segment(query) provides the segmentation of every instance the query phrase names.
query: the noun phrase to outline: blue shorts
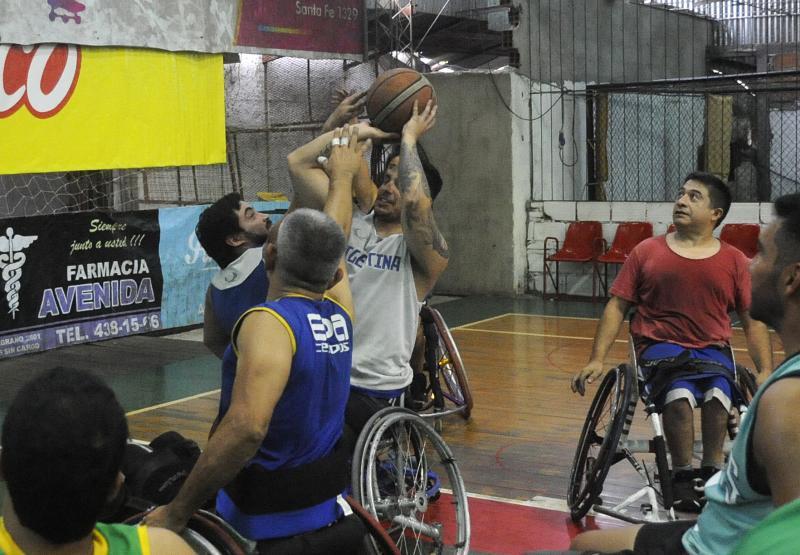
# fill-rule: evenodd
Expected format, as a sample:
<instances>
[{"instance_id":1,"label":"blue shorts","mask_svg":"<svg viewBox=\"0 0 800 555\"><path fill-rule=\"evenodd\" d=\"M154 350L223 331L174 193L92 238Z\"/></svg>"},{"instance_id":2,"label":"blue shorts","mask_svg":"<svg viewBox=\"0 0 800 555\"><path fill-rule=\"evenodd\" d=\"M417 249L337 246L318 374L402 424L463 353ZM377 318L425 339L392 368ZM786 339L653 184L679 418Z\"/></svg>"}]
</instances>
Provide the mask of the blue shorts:
<instances>
[{"instance_id":1,"label":"blue shorts","mask_svg":"<svg viewBox=\"0 0 800 555\"><path fill-rule=\"evenodd\" d=\"M721 373L710 371L683 377L671 383L660 396L660 403L665 405L675 400L686 399L694 409L700 404L716 399L722 404L726 411L730 411L732 405L733 391L733 384L727 376ZM733 362L724 352L716 348L688 349L681 346L669 343L656 343L646 348L641 355L641 360L655 360L676 357L686 350L690 353L690 358L718 363L733 371Z\"/></svg>"}]
</instances>

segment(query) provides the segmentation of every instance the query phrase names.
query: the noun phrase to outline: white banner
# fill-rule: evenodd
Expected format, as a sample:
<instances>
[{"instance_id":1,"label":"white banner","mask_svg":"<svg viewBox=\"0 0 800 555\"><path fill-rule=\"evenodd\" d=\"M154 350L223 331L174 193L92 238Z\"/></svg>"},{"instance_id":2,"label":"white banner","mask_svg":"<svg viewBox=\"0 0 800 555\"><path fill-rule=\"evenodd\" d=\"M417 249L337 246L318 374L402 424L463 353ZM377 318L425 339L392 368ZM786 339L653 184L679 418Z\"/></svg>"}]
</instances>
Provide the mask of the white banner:
<instances>
[{"instance_id":1,"label":"white banner","mask_svg":"<svg viewBox=\"0 0 800 555\"><path fill-rule=\"evenodd\" d=\"M247 52L277 55L292 55L285 49L260 42L242 43L237 38L241 0L0 0L0 43L27 45L46 43L58 43L101 46L140 47L176 51L190 51L210 53ZM303 1L282 3L279 16L288 10L293 14L298 13L300 25L312 29L318 18L304 7L316 3ZM361 59L361 55L348 51L321 52L317 47L299 48L304 57ZM252 21L246 20L261 29L273 29L270 22ZM331 0L332 5L343 0Z\"/></svg>"},{"instance_id":2,"label":"white banner","mask_svg":"<svg viewBox=\"0 0 800 555\"><path fill-rule=\"evenodd\" d=\"M183 50L214 53L231 51L239 2L228 0L176 0L162 1L142 0L1 0L0 5L0 42L10 44L62 43L88 45L143 47L175 51Z\"/></svg>"}]
</instances>

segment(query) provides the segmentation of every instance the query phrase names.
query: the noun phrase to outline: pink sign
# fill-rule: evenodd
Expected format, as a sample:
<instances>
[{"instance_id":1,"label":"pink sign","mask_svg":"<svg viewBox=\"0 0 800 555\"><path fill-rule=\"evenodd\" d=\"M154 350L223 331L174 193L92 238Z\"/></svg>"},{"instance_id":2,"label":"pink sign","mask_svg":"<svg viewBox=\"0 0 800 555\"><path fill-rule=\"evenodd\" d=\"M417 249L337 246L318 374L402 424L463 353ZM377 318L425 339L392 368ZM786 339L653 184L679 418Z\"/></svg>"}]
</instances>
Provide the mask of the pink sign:
<instances>
[{"instance_id":1,"label":"pink sign","mask_svg":"<svg viewBox=\"0 0 800 555\"><path fill-rule=\"evenodd\" d=\"M241 0L236 39L236 45L284 51L288 54L308 53L329 54L339 58L349 54L354 58L361 58L364 50L364 0Z\"/></svg>"}]
</instances>

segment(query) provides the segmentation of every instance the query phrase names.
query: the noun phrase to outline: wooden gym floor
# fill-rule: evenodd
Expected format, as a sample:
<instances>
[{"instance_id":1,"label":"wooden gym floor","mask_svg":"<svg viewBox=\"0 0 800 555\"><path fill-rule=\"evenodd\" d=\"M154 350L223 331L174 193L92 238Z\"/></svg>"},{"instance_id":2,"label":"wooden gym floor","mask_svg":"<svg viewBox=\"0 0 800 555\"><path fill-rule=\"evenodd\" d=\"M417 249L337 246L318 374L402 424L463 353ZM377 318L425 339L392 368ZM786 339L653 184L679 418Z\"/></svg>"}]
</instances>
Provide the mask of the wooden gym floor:
<instances>
[{"instance_id":1,"label":"wooden gym floor","mask_svg":"<svg viewBox=\"0 0 800 555\"><path fill-rule=\"evenodd\" d=\"M563 510L572 457L596 384L584 398L570 392L569 379L587 360L602 303L552 302L534 298L513 299L476 297L448 301L437 305L453 331L468 373L475 402L472 418L467 422L453 415L444 422L443 436L456 455L469 493L520 501ZM186 333L175 338L138 336L58 350L0 362L0 418L15 392L34 372L56 365L86 368L103 376L116 392L128 414L131 437L147 441L168 430L176 430L197 441L202 447L217 409L219 394L219 363L199 342L185 339ZM622 331L607 360L608 366L627 360L627 330ZM741 330L735 330L734 340L738 361L752 367ZM630 485L610 477L606 490L618 489L621 496ZM782 359L782 349L776 336L772 338L777 362ZM645 438L647 425L637 423L633 431L642 430Z\"/></svg>"}]
</instances>

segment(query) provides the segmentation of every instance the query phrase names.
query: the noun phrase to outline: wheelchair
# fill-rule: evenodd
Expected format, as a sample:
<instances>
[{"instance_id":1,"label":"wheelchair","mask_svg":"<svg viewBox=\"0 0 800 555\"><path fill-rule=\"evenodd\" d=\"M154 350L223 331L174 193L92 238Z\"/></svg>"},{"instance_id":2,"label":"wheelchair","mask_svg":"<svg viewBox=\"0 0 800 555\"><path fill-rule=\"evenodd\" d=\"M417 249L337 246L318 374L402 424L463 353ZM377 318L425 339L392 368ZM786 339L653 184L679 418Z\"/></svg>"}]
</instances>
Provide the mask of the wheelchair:
<instances>
[{"instance_id":1,"label":"wheelchair","mask_svg":"<svg viewBox=\"0 0 800 555\"><path fill-rule=\"evenodd\" d=\"M126 482L116 499L112 500L100 520L104 522L123 522L127 524L138 524L154 506L169 503L178 492L200 454L197 444L184 438L176 432L171 431L161 435L148 445L141 442L129 441L123 463L123 471L126 475ZM201 555L253 555L259 553L257 543L242 536L225 521L211 510L213 503L209 502L204 509L197 511L190 519L181 536L195 552ZM353 513L362 523L366 532L363 542L371 547L370 552L388 555L401 554L395 542L370 512L351 496L344 498ZM350 542L363 541L355 536L347 535ZM331 545L331 552L336 552L337 545Z\"/></svg>"},{"instance_id":2,"label":"wheelchair","mask_svg":"<svg viewBox=\"0 0 800 555\"><path fill-rule=\"evenodd\" d=\"M259 553L256 542L243 537L225 521L213 512L205 510L198 510L190 519L181 536L197 555L255 555ZM352 511L364 523L368 536L367 540L374 548L374 553L389 555L400 555L400 552L392 539L368 511L351 497L347 496L346 500ZM149 511L143 511L126 519L124 523L134 525L140 523ZM331 545L331 549L334 553L337 546Z\"/></svg>"},{"instance_id":3,"label":"wheelchair","mask_svg":"<svg viewBox=\"0 0 800 555\"><path fill-rule=\"evenodd\" d=\"M378 412L368 421L357 440L351 469L353 496L376 519L380 522L402 553L430 553L465 554L469 552L470 522L467 496L462 477L451 450L430 424L413 411L398 407L389 407ZM368 552L382 552L371 536L368 540Z\"/></svg>"},{"instance_id":4,"label":"wheelchair","mask_svg":"<svg viewBox=\"0 0 800 555\"><path fill-rule=\"evenodd\" d=\"M641 367L637 364L636 353L631 339L631 364L621 364L607 373L597 390L584 423L571 468L567 499L572 520L577 522L591 510L629 522L638 523L675 519L671 475L660 412L648 394ZM604 507L602 498L603 486L611 466L626 460L642 480L642 488L612 507ZM740 420L746 416L747 408L757 388L752 371L735 363L733 349L728 347L733 362L735 383L733 404ZM651 440L635 440L628 437L639 399L652 426L653 436ZM729 420L728 432L731 441L739 429L734 420ZM636 454L654 454L654 463L647 462ZM696 440L694 451L698 452L701 443ZM728 441L725 450L730 450Z\"/></svg>"},{"instance_id":5,"label":"wheelchair","mask_svg":"<svg viewBox=\"0 0 800 555\"><path fill-rule=\"evenodd\" d=\"M457 347L448 327L439 311L425 304L421 309L420 316L425 340L424 359L424 371L428 375L424 393L420 397L423 401L413 409L423 418L433 420L434 429L440 433L442 429L441 418L453 414L458 414L467 421L470 417L473 405L473 400L464 365Z\"/></svg>"}]
</instances>

